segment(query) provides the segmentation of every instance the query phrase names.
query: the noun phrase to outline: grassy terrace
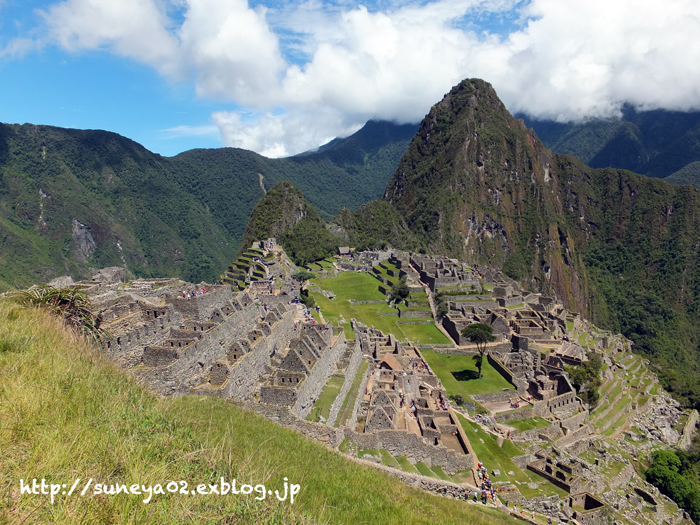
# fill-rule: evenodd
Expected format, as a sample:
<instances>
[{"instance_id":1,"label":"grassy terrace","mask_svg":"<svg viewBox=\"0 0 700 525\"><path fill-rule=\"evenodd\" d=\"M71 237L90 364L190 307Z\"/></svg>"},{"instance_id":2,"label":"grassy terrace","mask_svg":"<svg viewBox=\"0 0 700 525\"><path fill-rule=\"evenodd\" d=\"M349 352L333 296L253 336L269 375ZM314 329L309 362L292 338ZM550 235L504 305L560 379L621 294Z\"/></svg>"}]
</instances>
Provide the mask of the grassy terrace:
<instances>
[{"instance_id":1,"label":"grassy terrace","mask_svg":"<svg viewBox=\"0 0 700 525\"><path fill-rule=\"evenodd\" d=\"M322 279L313 279L313 285L334 293L336 298L332 300L318 293L311 292L315 300L321 308L324 319L332 321L337 326L341 315L348 323L342 325L346 331L346 337L350 339L355 337L354 332L350 326L350 319L355 318L359 321L369 326L374 326L386 333L392 333L401 340L408 338L412 341L421 344L449 344L450 342L434 323L427 325L421 325L399 324L397 316L381 316L382 313L394 314L398 312L383 302L387 298L377 289L377 280L366 273L350 272L340 272L336 278ZM383 301L379 304L354 305L349 302L350 298L357 301Z\"/></svg>"},{"instance_id":2,"label":"grassy terrace","mask_svg":"<svg viewBox=\"0 0 700 525\"><path fill-rule=\"evenodd\" d=\"M472 395L487 394L501 391L506 388L514 389L513 385L505 380L488 362L484 357L482 372L482 378L478 378L478 370L474 358L470 356L461 356L453 355L449 357L431 350L422 350L422 354L429 364L431 368L441 381L446 390L448 395L453 396L458 394L467 399Z\"/></svg>"},{"instance_id":3,"label":"grassy terrace","mask_svg":"<svg viewBox=\"0 0 700 525\"><path fill-rule=\"evenodd\" d=\"M525 431L535 429L543 428L548 426L552 423L542 418L537 417L535 418L530 418L521 420L511 421L506 424L515 428L520 431Z\"/></svg>"},{"instance_id":4,"label":"grassy terrace","mask_svg":"<svg viewBox=\"0 0 700 525\"><path fill-rule=\"evenodd\" d=\"M255 524L306 523L464 523L477 525L516 523L504 514L421 492L373 469L347 461L337 453L218 398L189 396L162 398L148 392L99 353L68 333L60 323L45 313L0 303L0 430L0 523L118 523L126 525L148 523ZM59 496L52 506L47 495L18 496L19 478L45 478L48 483L70 484L77 478L103 483L154 485L185 479L191 484L219 483L221 477L241 483L263 484L269 489L283 489L284 476L301 487L294 504L279 501L273 496L256 502L257 493L238 497L154 495L150 505L141 502L144 497L122 494L110 497L95 497L90 489L84 498Z\"/></svg>"},{"instance_id":5,"label":"grassy terrace","mask_svg":"<svg viewBox=\"0 0 700 525\"><path fill-rule=\"evenodd\" d=\"M567 497L566 492L551 483L541 476L531 471L521 469L511 461L511 457L524 454L517 446L509 440L504 441L502 447L498 446L496 437L486 432L478 425L457 414L457 415L477 457L491 471L497 467L501 472L501 477L493 479L497 481L506 480L516 485L523 496L529 498L544 494L548 495L557 494L561 497ZM538 489L528 488L527 483L538 483ZM511 471L515 475L507 475Z\"/></svg>"},{"instance_id":6,"label":"grassy terrace","mask_svg":"<svg viewBox=\"0 0 700 525\"><path fill-rule=\"evenodd\" d=\"M632 402L629 395L625 394L614 406L610 412L603 418L594 423L595 428L600 428L615 417L624 407Z\"/></svg>"},{"instance_id":7,"label":"grassy terrace","mask_svg":"<svg viewBox=\"0 0 700 525\"><path fill-rule=\"evenodd\" d=\"M311 411L306 418L307 420L317 422L321 421L321 417L323 417L325 422L329 416L331 408L344 382L344 377L332 376L324 387L319 397Z\"/></svg>"}]
</instances>

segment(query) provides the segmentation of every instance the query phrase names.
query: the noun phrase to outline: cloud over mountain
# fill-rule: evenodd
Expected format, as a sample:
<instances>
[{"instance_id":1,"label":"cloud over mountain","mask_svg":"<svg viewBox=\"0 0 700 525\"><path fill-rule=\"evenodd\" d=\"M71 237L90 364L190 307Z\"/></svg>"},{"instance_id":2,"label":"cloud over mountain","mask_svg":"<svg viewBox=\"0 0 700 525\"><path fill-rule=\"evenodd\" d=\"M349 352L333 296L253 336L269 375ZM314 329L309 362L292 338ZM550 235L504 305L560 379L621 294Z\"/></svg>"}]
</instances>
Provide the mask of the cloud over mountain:
<instances>
[{"instance_id":1,"label":"cloud over mountain","mask_svg":"<svg viewBox=\"0 0 700 525\"><path fill-rule=\"evenodd\" d=\"M229 102L232 109L211 115L226 145L239 146L272 155L291 154L318 146L319 141L352 131L370 118L417 122L442 95L463 78L480 77L492 83L511 111L522 111L536 117L564 120L615 114L624 101L646 108L692 109L700 106L700 39L700 3L693 0L674 0L669 2L582 0L440 0L433 2L383 2L366 6L313 0L292 4L270 2L253 7L245 0L123 0L115 3L96 0L66 0L51 4L41 12L43 22L34 39L38 44L59 46L68 51L102 50L147 64L171 80L193 82L198 96ZM25 37L7 43L5 55L29 48ZM499 17L512 21L499 26Z\"/></svg>"}]
</instances>

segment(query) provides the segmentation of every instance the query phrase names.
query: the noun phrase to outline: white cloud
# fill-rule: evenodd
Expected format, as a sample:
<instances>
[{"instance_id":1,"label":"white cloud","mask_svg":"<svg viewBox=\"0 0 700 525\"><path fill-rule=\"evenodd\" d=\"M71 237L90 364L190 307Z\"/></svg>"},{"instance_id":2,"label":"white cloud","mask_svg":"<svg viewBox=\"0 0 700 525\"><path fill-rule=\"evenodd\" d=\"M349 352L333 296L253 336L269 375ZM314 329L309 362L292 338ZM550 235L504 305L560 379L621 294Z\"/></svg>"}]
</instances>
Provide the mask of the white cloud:
<instances>
[{"instance_id":1,"label":"white cloud","mask_svg":"<svg viewBox=\"0 0 700 525\"><path fill-rule=\"evenodd\" d=\"M180 78L184 73L182 60L177 39L169 30L171 22L166 13L166 5L158 0L123 0L115 1L93 0L67 0L52 5L45 11L40 11L47 28L46 40L55 42L68 51L106 49L118 55L144 62L166 76Z\"/></svg>"},{"instance_id":2,"label":"white cloud","mask_svg":"<svg viewBox=\"0 0 700 525\"><path fill-rule=\"evenodd\" d=\"M480 77L492 83L510 110L561 120L614 114L625 101L646 108L692 109L700 106L700 3L695 0L614 0L442 0L427 3L385 2L371 9L338 1L330 5L317 0L252 10L246 0L119 0L66 0L49 7L44 15L48 38L68 50L103 49L147 63L169 78L191 78L200 96L231 101L242 109L237 112L219 112L211 116L221 131L224 143L276 156L300 152L355 129L369 118L416 122L455 84L464 78ZM522 26L505 37L469 31L482 16L518 9ZM5 48L19 53L31 44L18 41ZM169 14L176 6L182 10L184 21L176 23ZM284 52L295 57L295 64L285 60Z\"/></svg>"},{"instance_id":3,"label":"white cloud","mask_svg":"<svg viewBox=\"0 0 700 525\"><path fill-rule=\"evenodd\" d=\"M246 0L187 0L186 19L180 30L182 48L195 72L197 93L202 96L233 99L242 104L259 107L276 102L272 94L277 92L279 77L285 67L275 34L266 23L264 9L250 9Z\"/></svg>"},{"instance_id":4,"label":"white cloud","mask_svg":"<svg viewBox=\"0 0 700 525\"><path fill-rule=\"evenodd\" d=\"M218 134L220 131L218 127L214 125L191 126L187 125L183 125L161 130L160 131L168 134L170 137L175 138L190 136L202 136Z\"/></svg>"},{"instance_id":5,"label":"white cloud","mask_svg":"<svg viewBox=\"0 0 700 525\"><path fill-rule=\"evenodd\" d=\"M340 112L333 110L314 111L311 115L304 109L296 109L279 116L271 113L255 116L245 116L235 112L215 112L211 117L221 131L223 144L227 146L251 150L268 157L282 157L314 149L338 136L347 136L358 130L361 124L348 122Z\"/></svg>"}]
</instances>

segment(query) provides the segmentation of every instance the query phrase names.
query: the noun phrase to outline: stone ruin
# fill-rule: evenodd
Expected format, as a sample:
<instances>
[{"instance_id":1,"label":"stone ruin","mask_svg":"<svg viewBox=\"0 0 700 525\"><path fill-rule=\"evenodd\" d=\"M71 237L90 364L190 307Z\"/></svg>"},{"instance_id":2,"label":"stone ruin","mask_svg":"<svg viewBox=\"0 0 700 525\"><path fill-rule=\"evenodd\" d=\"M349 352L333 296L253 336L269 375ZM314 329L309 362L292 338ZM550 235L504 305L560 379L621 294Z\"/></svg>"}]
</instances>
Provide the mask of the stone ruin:
<instances>
[{"instance_id":1,"label":"stone ruin","mask_svg":"<svg viewBox=\"0 0 700 525\"><path fill-rule=\"evenodd\" d=\"M354 327L363 353L373 366L365 386L358 418L361 434L358 441L367 442L368 435L373 437L396 455L405 455L411 460L419 456L417 448L437 447L444 459L439 464L433 457L432 462L443 466L446 471L453 472L472 468L475 464L469 452L467 438L447 400L445 391L416 346L397 341L393 335L385 335L380 331L363 325L354 321ZM398 446L401 441L404 445Z\"/></svg>"}]
</instances>

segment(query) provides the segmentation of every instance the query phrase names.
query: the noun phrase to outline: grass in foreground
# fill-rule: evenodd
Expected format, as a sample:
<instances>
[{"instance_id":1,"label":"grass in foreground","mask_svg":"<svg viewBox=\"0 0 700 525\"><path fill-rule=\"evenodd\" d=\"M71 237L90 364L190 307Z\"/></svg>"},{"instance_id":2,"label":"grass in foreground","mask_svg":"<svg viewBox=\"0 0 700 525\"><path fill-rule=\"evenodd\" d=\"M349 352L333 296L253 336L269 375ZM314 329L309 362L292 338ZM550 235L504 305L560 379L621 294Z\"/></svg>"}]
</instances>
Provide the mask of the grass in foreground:
<instances>
[{"instance_id":1,"label":"grass in foreground","mask_svg":"<svg viewBox=\"0 0 700 525\"><path fill-rule=\"evenodd\" d=\"M336 453L221 400L207 397L158 398L139 386L97 352L64 330L58 321L42 311L24 309L0 301L0 523L118 523L122 524L167 523L227 524L242 523L454 523L486 524L515 523L504 515L424 493L374 470L348 461ZM155 485L173 480L187 480L192 484L217 482L221 476L243 483L262 484L274 489L281 488L285 476L302 487L293 506L275 498L256 501L252 496L199 496L172 494L156 497L147 505L137 495L59 497L53 506L46 495L19 495L19 479L44 478L50 483L70 484L77 478L94 479L94 483Z\"/></svg>"}]
</instances>

